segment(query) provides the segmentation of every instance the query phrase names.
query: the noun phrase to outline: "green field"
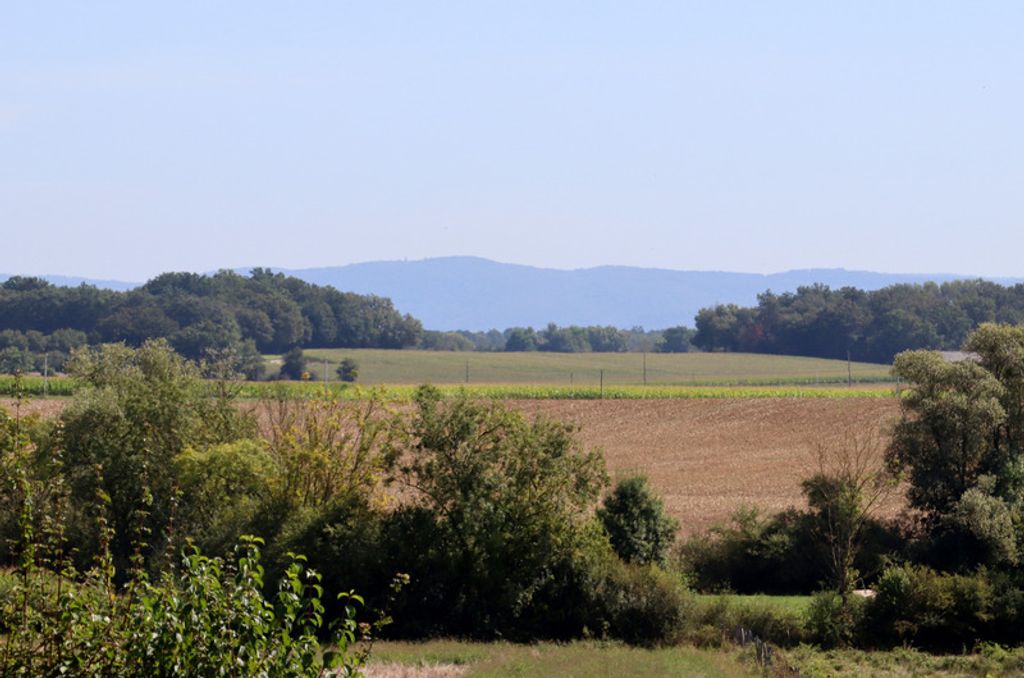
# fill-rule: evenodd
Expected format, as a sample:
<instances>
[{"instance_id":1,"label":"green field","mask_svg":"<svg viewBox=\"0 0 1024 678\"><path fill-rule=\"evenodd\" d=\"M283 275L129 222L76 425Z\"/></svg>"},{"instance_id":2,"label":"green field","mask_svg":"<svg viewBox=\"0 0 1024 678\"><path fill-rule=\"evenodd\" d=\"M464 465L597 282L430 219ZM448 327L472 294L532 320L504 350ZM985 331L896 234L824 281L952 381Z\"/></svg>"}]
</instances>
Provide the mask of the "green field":
<instances>
[{"instance_id":1,"label":"green field","mask_svg":"<svg viewBox=\"0 0 1024 678\"><path fill-rule=\"evenodd\" d=\"M776 675L766 673L756 666L751 647L724 646L717 649L682 646L654 649L634 648L612 643L578 642L563 644L543 643L531 645L438 640L419 643L383 642L374 645L367 678L439 678L501 676L567 676L689 676L716 677ZM1021 676L1024 672L1024 652L985 645L968 654L934 655L908 649L896 649L888 652L851 650L823 651L812 646L802 645L780 653L785 661L809 678L872 676L880 678L957 678L995 676Z\"/></svg>"},{"instance_id":2,"label":"green field","mask_svg":"<svg viewBox=\"0 0 1024 678\"><path fill-rule=\"evenodd\" d=\"M441 640L418 643L396 642L377 643L374 647L367 678L413 676L445 678L459 676L468 678L518 676L581 678L593 676L697 676L719 678L762 675L751 658L743 657L740 650L718 650L678 647L650 650L609 643L581 642L563 644L545 643L526 645L503 643L479 643Z\"/></svg>"},{"instance_id":3,"label":"green field","mask_svg":"<svg viewBox=\"0 0 1024 678\"><path fill-rule=\"evenodd\" d=\"M631 353L506 353L363 349L307 349L304 354L311 359L309 370L314 379L323 380L325 360L328 379L335 380L334 368L341 359L350 357L358 363L360 384L522 384L564 386L598 386L603 379L605 385L639 385L645 383L652 385L704 385L841 384L847 381L847 362L803 357L726 353L649 354ZM854 383L886 383L891 379L889 365L853 362L850 366ZM267 356L270 361L278 361L280 356Z\"/></svg>"}]
</instances>

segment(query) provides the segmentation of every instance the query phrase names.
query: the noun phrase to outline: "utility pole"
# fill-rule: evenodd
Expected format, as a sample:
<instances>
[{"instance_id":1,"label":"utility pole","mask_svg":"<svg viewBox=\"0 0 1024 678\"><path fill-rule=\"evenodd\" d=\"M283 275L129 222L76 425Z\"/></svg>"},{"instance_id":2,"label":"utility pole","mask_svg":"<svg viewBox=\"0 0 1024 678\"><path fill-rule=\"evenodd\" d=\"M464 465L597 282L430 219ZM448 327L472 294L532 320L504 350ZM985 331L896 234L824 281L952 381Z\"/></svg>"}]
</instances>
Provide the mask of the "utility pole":
<instances>
[{"instance_id":1,"label":"utility pole","mask_svg":"<svg viewBox=\"0 0 1024 678\"><path fill-rule=\"evenodd\" d=\"M643 353L643 385L646 386L647 384L647 353L645 350Z\"/></svg>"},{"instance_id":2,"label":"utility pole","mask_svg":"<svg viewBox=\"0 0 1024 678\"><path fill-rule=\"evenodd\" d=\"M44 352L44 397L48 395L48 352Z\"/></svg>"},{"instance_id":3,"label":"utility pole","mask_svg":"<svg viewBox=\"0 0 1024 678\"><path fill-rule=\"evenodd\" d=\"M848 387L852 388L852 372L851 355L849 349L847 350L848 372Z\"/></svg>"},{"instance_id":4,"label":"utility pole","mask_svg":"<svg viewBox=\"0 0 1024 678\"><path fill-rule=\"evenodd\" d=\"M468 384L469 382L469 362L467 359L465 362L465 383Z\"/></svg>"}]
</instances>

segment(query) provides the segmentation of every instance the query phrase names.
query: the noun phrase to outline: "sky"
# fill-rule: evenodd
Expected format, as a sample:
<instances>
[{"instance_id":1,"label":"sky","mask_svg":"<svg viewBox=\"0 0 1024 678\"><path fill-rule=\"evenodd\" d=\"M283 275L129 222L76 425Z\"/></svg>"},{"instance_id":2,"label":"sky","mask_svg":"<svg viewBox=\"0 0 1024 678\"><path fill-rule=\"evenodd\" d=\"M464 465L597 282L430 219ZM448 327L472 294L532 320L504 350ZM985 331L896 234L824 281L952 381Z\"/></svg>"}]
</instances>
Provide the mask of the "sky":
<instances>
[{"instance_id":1,"label":"sky","mask_svg":"<svg viewBox=\"0 0 1024 678\"><path fill-rule=\"evenodd\" d=\"M1024 275L1024 3L919 1L489 2L103 2L5 2L0 27L0 272L143 280L164 271L256 266L297 268L457 254L562 269L611 264L679 269L773 272L797 268L838 267L890 272L946 272L992 276Z\"/></svg>"}]
</instances>

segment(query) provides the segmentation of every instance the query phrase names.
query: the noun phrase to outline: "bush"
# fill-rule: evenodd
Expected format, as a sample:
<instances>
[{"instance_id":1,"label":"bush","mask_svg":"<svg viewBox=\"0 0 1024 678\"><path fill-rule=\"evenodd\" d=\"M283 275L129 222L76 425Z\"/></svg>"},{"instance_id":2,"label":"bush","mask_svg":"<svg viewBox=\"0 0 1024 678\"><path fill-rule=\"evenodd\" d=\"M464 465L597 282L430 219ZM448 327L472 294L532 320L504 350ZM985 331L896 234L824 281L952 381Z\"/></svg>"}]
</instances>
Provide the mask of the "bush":
<instances>
[{"instance_id":1,"label":"bush","mask_svg":"<svg viewBox=\"0 0 1024 678\"><path fill-rule=\"evenodd\" d=\"M826 648L851 646L856 641L863 618L865 604L863 598L856 596L844 597L834 591L823 591L813 597L807 613L807 630L813 640Z\"/></svg>"},{"instance_id":2,"label":"bush","mask_svg":"<svg viewBox=\"0 0 1024 678\"><path fill-rule=\"evenodd\" d=\"M305 378L307 360L301 348L295 347L283 355L280 371L280 377L283 379L300 380Z\"/></svg>"},{"instance_id":3,"label":"bush","mask_svg":"<svg viewBox=\"0 0 1024 678\"><path fill-rule=\"evenodd\" d=\"M143 528L149 536L145 541L161 550L175 511L176 459L188 449L200 451L249 436L255 431L252 419L239 411L229 397L209 398L196 366L180 357L162 340L133 349L120 345L107 345L94 350L78 350L69 369L83 387L61 415L60 433L47 451L51 460L60 465L71 489L74 513L69 524L71 543L80 550L80 563L87 563L96 552L97 539L92 518L83 511L92 506L98 493L109 499L109 517L114 530L112 549L119 569L124 569L133 550L133 531Z\"/></svg>"},{"instance_id":4,"label":"bush","mask_svg":"<svg viewBox=\"0 0 1024 678\"><path fill-rule=\"evenodd\" d=\"M678 576L666 572L655 566L619 563L611 568L610 576L601 594L606 611L608 623L607 631L611 636L632 644L645 645L659 645L676 643L682 633L687 611L692 602L692 596L687 593Z\"/></svg>"},{"instance_id":5,"label":"bush","mask_svg":"<svg viewBox=\"0 0 1024 678\"><path fill-rule=\"evenodd\" d=\"M357 381L359 368L357 362L351 358L344 358L339 362L336 372L339 379L343 382L351 383Z\"/></svg>"},{"instance_id":6,"label":"bush","mask_svg":"<svg viewBox=\"0 0 1024 678\"><path fill-rule=\"evenodd\" d=\"M442 592L444 633L491 637L502 635L518 638L578 636L580 628L554 628L542 617L574 574L574 563L593 541L590 509L607 480L601 455L583 450L571 426L543 419L528 421L521 413L495 404L481 404L463 395L446 402L435 388L423 387L416 392L416 409L410 423L412 445L403 457L399 478L410 491L414 504L399 517L416 525L419 533L412 536L422 553L414 555L409 597L420 596L431 602Z\"/></svg>"},{"instance_id":7,"label":"bush","mask_svg":"<svg viewBox=\"0 0 1024 678\"><path fill-rule=\"evenodd\" d=\"M820 571L816 559L817 552L808 515L790 510L765 519L755 507L737 510L728 526L712 528L709 533L692 537L680 546L680 564L697 590L708 592L731 591L738 593L796 594L809 592L819 587Z\"/></svg>"},{"instance_id":8,"label":"bush","mask_svg":"<svg viewBox=\"0 0 1024 678\"><path fill-rule=\"evenodd\" d=\"M866 621L876 643L886 645L907 644L929 649L946 650L973 647L977 642L993 636L996 605L993 588L984 570L972 575L943 574L922 566L905 565L887 568L876 584L877 594L866 609Z\"/></svg>"},{"instance_id":9,"label":"bush","mask_svg":"<svg viewBox=\"0 0 1024 678\"><path fill-rule=\"evenodd\" d=\"M663 502L650 490L645 477L635 476L619 482L611 493L604 499L602 508L598 509L597 514L609 536L610 541L617 554L626 562L644 564L656 563L663 564L674 541L678 522L666 515Z\"/></svg>"},{"instance_id":10,"label":"bush","mask_svg":"<svg viewBox=\"0 0 1024 678\"><path fill-rule=\"evenodd\" d=\"M197 675L236 675L301 677L322 675L322 668L337 668L345 675L352 675L365 660L365 655L353 651L357 627L353 605L361 600L353 594L343 594L350 603L343 618L330 631L331 640L322 646L317 635L325 631L319 575L304 569L300 557L289 567L272 602L263 596L263 574L257 540L248 540L229 562L193 553L183 558L177 571L169 571L153 584L136 570L124 594L118 594L112 584L113 572L103 561L81 581L28 566L23 568L2 609L7 628L4 653L0 654L0 675L94 675L134 677Z\"/></svg>"}]
</instances>

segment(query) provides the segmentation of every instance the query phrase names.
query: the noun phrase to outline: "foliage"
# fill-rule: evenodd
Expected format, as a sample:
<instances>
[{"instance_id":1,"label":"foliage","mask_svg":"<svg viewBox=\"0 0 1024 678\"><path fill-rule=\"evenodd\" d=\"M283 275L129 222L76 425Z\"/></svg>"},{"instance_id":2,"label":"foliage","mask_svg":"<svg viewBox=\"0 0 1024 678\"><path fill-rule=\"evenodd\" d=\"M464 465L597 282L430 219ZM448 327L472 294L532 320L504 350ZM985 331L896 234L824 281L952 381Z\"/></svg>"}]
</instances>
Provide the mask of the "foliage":
<instances>
[{"instance_id":1,"label":"foliage","mask_svg":"<svg viewBox=\"0 0 1024 678\"><path fill-rule=\"evenodd\" d=\"M796 292L777 295L769 291L759 295L757 307L721 305L700 310L696 318L696 334L692 342L705 351L721 350L826 357L844 359L849 355L861 360L889 363L900 351L919 349L957 350L970 332L984 323L1018 324L1024 320L1024 286L1005 287L991 282L976 280L918 285L900 284L873 291L865 291L848 287L835 290L821 284L799 287Z\"/></svg>"},{"instance_id":2,"label":"foliage","mask_svg":"<svg viewBox=\"0 0 1024 678\"><path fill-rule=\"evenodd\" d=\"M661 340L658 342L656 347L659 352L672 353L682 353L697 350L692 342L696 333L693 329L682 326L677 326L664 329Z\"/></svg>"},{"instance_id":3,"label":"foliage","mask_svg":"<svg viewBox=\"0 0 1024 678\"><path fill-rule=\"evenodd\" d=\"M292 399L285 392L262 402L264 443L276 470L280 495L283 502L290 505L320 509L357 495L366 499L368 504L382 503L384 483L399 454L403 432L392 411L385 407L380 392L371 392L362 400L344 402L330 396L330 391L321 391L308 398Z\"/></svg>"},{"instance_id":4,"label":"foliage","mask_svg":"<svg viewBox=\"0 0 1024 678\"><path fill-rule=\"evenodd\" d=\"M478 635L539 633L545 611L556 612L550 600L573 576L573 564L591 541L587 513L606 481L603 459L595 452L583 452L570 426L542 419L529 422L520 413L500 406L475 402L462 395L446 402L435 388L423 387L417 391L411 427L411 446L402 459L398 478L413 494L415 505L403 514L421 554L409 568L414 580L409 594L439 596L446 606L445 632ZM560 634L576 635L579 629L561 629Z\"/></svg>"},{"instance_id":5,"label":"foliage","mask_svg":"<svg viewBox=\"0 0 1024 678\"><path fill-rule=\"evenodd\" d=\"M359 367L357 362L351 358L343 358L339 363L336 372L337 376L342 382L351 383L357 381Z\"/></svg>"},{"instance_id":6,"label":"foliage","mask_svg":"<svg viewBox=\"0 0 1024 678\"><path fill-rule=\"evenodd\" d=\"M422 331L419 321L397 312L388 299L342 292L258 268L245 277L226 269L210 276L187 273L164 273L132 291L116 292L83 285L76 287L58 287L36 278L11 278L0 286L0 329L51 337L45 348L32 348L31 352L60 351L66 353L81 344L66 345L69 337L56 335L70 331L88 336L90 343L124 342L137 347L147 340L163 338L187 357L199 360L207 350L234 348L244 352L244 345L248 340L261 352L282 352L294 346L322 346L399 348L416 345Z\"/></svg>"},{"instance_id":7,"label":"foliage","mask_svg":"<svg viewBox=\"0 0 1024 678\"><path fill-rule=\"evenodd\" d=\"M812 518L812 529L824 552L829 586L844 601L848 601L859 574L854 565L873 512L893 488L892 478L885 468L883 452L884 441L878 434L849 429L818 441L816 445L817 469L815 474L802 482L802 488L808 502Z\"/></svg>"},{"instance_id":8,"label":"foliage","mask_svg":"<svg viewBox=\"0 0 1024 678\"><path fill-rule=\"evenodd\" d=\"M888 454L892 467L908 471L910 503L924 512L936 546L937 561L949 567L967 568L980 563L1002 567L1020 562L1018 527L1024 520L1024 328L984 324L964 344L974 357L950 364L934 353L910 352L898 356L893 370L913 386L902 401L903 415L895 430Z\"/></svg>"},{"instance_id":9,"label":"foliage","mask_svg":"<svg viewBox=\"0 0 1024 678\"><path fill-rule=\"evenodd\" d=\"M663 501L652 492L644 476L635 476L620 481L605 499L597 514L609 536L611 544L617 554L626 562L644 564L664 564L675 539L675 534L678 529L678 522L665 513Z\"/></svg>"},{"instance_id":10,"label":"foliage","mask_svg":"<svg viewBox=\"0 0 1024 678\"><path fill-rule=\"evenodd\" d=\"M904 415L895 428L889 452L890 461L894 468L908 468L911 487L907 496L913 506L941 515L949 513L964 492L975 484L979 476L990 471L996 459L992 458L990 443L1007 415L1000 402L1004 390L996 378L973 361L947 362L939 354L928 352L910 352L897 355L893 373L914 385L900 402Z\"/></svg>"},{"instance_id":11,"label":"foliage","mask_svg":"<svg viewBox=\"0 0 1024 678\"><path fill-rule=\"evenodd\" d=\"M816 565L816 546L809 517L792 510L765 518L757 508L748 507L735 511L730 524L713 528L706 534L694 535L680 546L680 564L697 590L714 592L728 590L740 593L761 593L784 594L804 593L817 588L820 569Z\"/></svg>"},{"instance_id":12,"label":"foliage","mask_svg":"<svg viewBox=\"0 0 1024 678\"><path fill-rule=\"evenodd\" d=\"M693 604L692 597L685 589L679 577L654 566L612 562L607 577L600 581L598 592L608 634L615 638L637 645L669 645L679 641L684 631L687 615Z\"/></svg>"},{"instance_id":13,"label":"foliage","mask_svg":"<svg viewBox=\"0 0 1024 678\"><path fill-rule=\"evenodd\" d=\"M780 646L791 646L807 640L803 612L786 605L780 605L773 602L774 596L753 597L726 595L696 597L685 609L682 638L698 646L719 646L732 641L736 630L742 628L764 640Z\"/></svg>"},{"instance_id":14,"label":"foliage","mask_svg":"<svg viewBox=\"0 0 1024 678\"><path fill-rule=\"evenodd\" d=\"M94 350L81 349L74 355L71 371L84 387L61 415L61 428L47 453L64 457L62 469L70 484L74 507L89 506L98 491L109 498L111 519L114 532L112 550L120 568L131 553L131 535L136 508L148 505L145 526L155 544L161 543L174 512L176 479L174 472L174 459L190 448L197 450L243 438L254 432L252 420L234 407L229 399L207 397L196 367L176 354L165 342L148 342L138 349L113 344ZM86 559L95 552L96 536L90 532L87 517L76 508L77 518L72 518L75 545Z\"/></svg>"},{"instance_id":15,"label":"foliage","mask_svg":"<svg viewBox=\"0 0 1024 678\"><path fill-rule=\"evenodd\" d=\"M922 566L904 565L889 568L881 576L876 585L877 594L867 607L865 615L866 631L875 642L885 645L907 644L930 649L972 647L979 641L993 636L1001 621L1015 625L1015 619L998 620L995 591L985 571L970 575L943 574Z\"/></svg>"},{"instance_id":16,"label":"foliage","mask_svg":"<svg viewBox=\"0 0 1024 678\"><path fill-rule=\"evenodd\" d=\"M326 632L319 575L303 568L300 556L289 567L273 600L264 598L258 539L245 541L230 561L206 557L195 551L183 557L177 570L168 570L154 583L136 569L123 590L114 586L115 572L111 561L101 555L96 567L81 575L66 565L53 575L26 558L3 602L2 619L6 634L0 656L0 675L126 676L233 675L260 676L323 676L331 668L344 675L353 675L365 661L365 654L353 651L357 636L355 605L362 600L352 593L342 594L349 603L344 616L331 626L329 643L321 644L317 635Z\"/></svg>"},{"instance_id":17,"label":"foliage","mask_svg":"<svg viewBox=\"0 0 1024 678\"><path fill-rule=\"evenodd\" d=\"M300 380L308 379L306 368L308 360L305 356L301 348L295 346L282 356L282 362L280 370L280 376L283 379Z\"/></svg>"},{"instance_id":18,"label":"foliage","mask_svg":"<svg viewBox=\"0 0 1024 678\"><path fill-rule=\"evenodd\" d=\"M856 596L844 596L834 591L821 591L813 597L807 614L807 630L810 636L824 648L850 647L857 641L863 619L865 604L864 599Z\"/></svg>"}]
</instances>

